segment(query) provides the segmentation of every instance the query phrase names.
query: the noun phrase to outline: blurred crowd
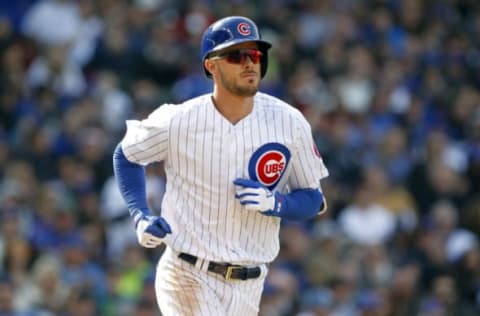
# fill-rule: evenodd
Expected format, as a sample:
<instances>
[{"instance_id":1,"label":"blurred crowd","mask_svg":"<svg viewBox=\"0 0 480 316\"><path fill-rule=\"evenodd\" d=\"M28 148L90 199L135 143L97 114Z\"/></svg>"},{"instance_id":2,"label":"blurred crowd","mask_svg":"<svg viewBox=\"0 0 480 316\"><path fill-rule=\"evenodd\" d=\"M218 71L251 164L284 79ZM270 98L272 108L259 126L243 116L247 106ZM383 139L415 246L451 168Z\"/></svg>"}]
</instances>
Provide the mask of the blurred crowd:
<instances>
[{"instance_id":1,"label":"blurred crowd","mask_svg":"<svg viewBox=\"0 0 480 316\"><path fill-rule=\"evenodd\" d=\"M476 0L238 0L231 1L185 0L18 0L0 2L0 315L26 316L158 315L153 286L155 264L162 250L145 250L137 244L132 222L112 178L111 153L124 134L126 118L142 118L163 102L180 102L211 90L211 81L204 77L199 56L200 35L210 22L228 15L245 15L256 21L264 38L272 42L269 69L260 89L299 107L312 125L315 140L331 175L322 182L329 208L327 213L304 224L284 222L281 232L282 251L270 268L259 314L265 316L412 316L480 315L480 2ZM160 212L165 180L161 163L147 167L149 204L155 212Z\"/></svg>"}]
</instances>

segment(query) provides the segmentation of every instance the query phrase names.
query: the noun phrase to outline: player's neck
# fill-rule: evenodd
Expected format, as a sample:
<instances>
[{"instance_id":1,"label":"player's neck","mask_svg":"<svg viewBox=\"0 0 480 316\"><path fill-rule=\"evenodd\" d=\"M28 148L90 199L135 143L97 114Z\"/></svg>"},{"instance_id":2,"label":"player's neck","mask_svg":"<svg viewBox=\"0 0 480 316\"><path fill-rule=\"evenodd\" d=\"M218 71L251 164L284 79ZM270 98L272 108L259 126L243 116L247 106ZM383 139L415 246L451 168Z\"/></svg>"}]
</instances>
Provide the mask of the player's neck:
<instances>
[{"instance_id":1,"label":"player's neck","mask_svg":"<svg viewBox=\"0 0 480 316\"><path fill-rule=\"evenodd\" d=\"M238 96L228 93L222 93L217 90L213 93L212 97L212 101L217 110L229 121L233 124L235 124L252 112L253 106L253 97L246 97Z\"/></svg>"}]
</instances>

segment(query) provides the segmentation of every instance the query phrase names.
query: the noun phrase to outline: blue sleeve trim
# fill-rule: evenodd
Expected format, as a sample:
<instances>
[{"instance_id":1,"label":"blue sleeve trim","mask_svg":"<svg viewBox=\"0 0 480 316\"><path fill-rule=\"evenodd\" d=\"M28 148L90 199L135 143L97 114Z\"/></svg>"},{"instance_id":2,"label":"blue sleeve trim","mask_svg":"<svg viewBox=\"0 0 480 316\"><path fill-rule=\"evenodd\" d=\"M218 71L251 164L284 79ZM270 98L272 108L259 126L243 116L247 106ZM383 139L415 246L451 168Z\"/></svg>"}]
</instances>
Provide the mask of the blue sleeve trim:
<instances>
[{"instance_id":1,"label":"blue sleeve trim","mask_svg":"<svg viewBox=\"0 0 480 316\"><path fill-rule=\"evenodd\" d=\"M324 202L323 193L318 189L299 189L287 194L276 193L277 197L281 204L280 217L288 220L297 221L306 220L311 218L320 213L323 208L322 206Z\"/></svg>"},{"instance_id":2,"label":"blue sleeve trim","mask_svg":"<svg viewBox=\"0 0 480 316\"><path fill-rule=\"evenodd\" d=\"M151 213L148 207L146 193L146 187L145 170L143 166L129 161L124 154L120 144L118 144L113 155L113 168L116 181L120 191L127 205L130 214L134 219L136 225L139 219L150 214Z\"/></svg>"}]
</instances>

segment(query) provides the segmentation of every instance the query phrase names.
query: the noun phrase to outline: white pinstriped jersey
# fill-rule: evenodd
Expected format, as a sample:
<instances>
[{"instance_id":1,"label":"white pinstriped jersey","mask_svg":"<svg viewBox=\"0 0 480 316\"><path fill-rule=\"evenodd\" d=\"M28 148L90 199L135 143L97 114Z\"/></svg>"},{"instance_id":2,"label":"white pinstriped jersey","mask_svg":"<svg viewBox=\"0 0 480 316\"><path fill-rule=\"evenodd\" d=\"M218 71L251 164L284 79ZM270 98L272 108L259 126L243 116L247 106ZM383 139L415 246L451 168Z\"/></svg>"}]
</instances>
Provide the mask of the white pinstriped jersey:
<instances>
[{"instance_id":1,"label":"white pinstriped jersey","mask_svg":"<svg viewBox=\"0 0 480 316\"><path fill-rule=\"evenodd\" d=\"M127 132L122 142L122 148L128 160L144 165L157 161L164 161L167 182L167 186L162 205L162 215L172 227L172 234L168 234L165 241L175 251L188 253L207 260L236 263L245 265L270 262L278 255L280 218L269 217L256 212L248 211L235 199L235 187L232 181L237 178L250 178L261 182L271 189L286 193L290 190L302 188L319 188L321 179L327 176L328 172L313 142L310 126L298 110L276 98L262 93L257 93L254 98L254 107L250 114L234 125L222 116L216 109L209 94L192 99L180 105L166 104L161 106L142 121L132 120L127 121Z\"/></svg>"}]
</instances>

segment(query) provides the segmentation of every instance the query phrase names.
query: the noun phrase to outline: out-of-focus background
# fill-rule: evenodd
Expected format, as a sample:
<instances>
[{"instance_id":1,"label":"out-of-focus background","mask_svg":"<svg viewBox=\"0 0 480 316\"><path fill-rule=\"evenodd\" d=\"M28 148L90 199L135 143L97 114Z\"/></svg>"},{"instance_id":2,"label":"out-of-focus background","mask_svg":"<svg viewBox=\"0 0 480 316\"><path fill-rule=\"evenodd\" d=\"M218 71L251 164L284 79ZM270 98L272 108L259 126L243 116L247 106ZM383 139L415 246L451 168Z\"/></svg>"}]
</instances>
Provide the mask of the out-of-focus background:
<instances>
[{"instance_id":1,"label":"out-of-focus background","mask_svg":"<svg viewBox=\"0 0 480 316\"><path fill-rule=\"evenodd\" d=\"M272 41L269 70L261 89L285 100L305 113L313 128L315 140L331 175L323 183L329 206L328 213L305 224L284 223L281 234L282 250L271 267L261 305L261 316L302 315L370 316L395 315L480 315L480 2L476 0L295 0L178 1L174 0L2 0L0 10L0 315L44 316L135 315L158 315L153 289L154 267L162 249L148 251L137 245L132 222L112 178L111 154L125 131L125 118L142 118L163 102L179 102L211 90L211 82L204 77L199 56L200 37L207 24L226 15L246 15L256 20L265 39ZM158 213L165 184L161 164L148 167L148 191L150 206Z\"/></svg>"}]
</instances>

